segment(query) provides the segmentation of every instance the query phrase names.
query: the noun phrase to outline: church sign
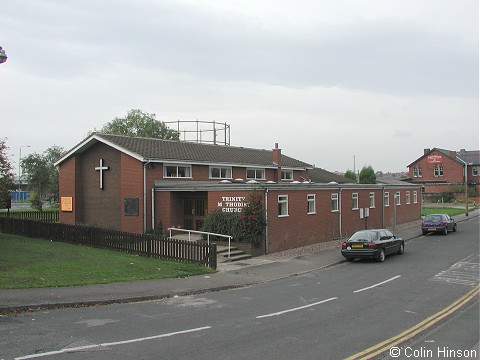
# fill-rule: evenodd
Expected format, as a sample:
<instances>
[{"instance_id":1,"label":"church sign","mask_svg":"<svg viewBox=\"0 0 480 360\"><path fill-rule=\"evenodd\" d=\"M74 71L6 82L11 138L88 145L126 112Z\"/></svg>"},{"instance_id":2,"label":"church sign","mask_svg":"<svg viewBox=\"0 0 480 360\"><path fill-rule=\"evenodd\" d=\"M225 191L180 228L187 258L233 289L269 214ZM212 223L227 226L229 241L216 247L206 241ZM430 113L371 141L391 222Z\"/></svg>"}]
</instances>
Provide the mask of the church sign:
<instances>
[{"instance_id":1,"label":"church sign","mask_svg":"<svg viewBox=\"0 0 480 360\"><path fill-rule=\"evenodd\" d=\"M217 204L218 208L222 208L222 212L242 212L244 207L248 205L249 204L245 202L247 197L243 196L222 196L222 201L218 201Z\"/></svg>"}]
</instances>

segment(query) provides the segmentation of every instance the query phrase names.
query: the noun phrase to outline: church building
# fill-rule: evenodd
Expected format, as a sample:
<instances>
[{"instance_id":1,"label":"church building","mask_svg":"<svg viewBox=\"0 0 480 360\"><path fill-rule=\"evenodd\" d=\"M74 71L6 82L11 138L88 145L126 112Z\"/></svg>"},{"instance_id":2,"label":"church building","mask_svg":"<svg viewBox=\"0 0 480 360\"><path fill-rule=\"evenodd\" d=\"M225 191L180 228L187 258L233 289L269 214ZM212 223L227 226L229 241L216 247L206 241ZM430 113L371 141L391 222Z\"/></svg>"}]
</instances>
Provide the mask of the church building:
<instances>
[{"instance_id":1,"label":"church building","mask_svg":"<svg viewBox=\"0 0 480 360\"><path fill-rule=\"evenodd\" d=\"M344 178L283 154L277 144L272 150L256 149L173 140L132 137L94 133L72 149L56 163L59 167L60 222L70 224L81 224L138 233L172 227L199 230L205 217L212 211L237 212L242 210L252 194L261 194L267 219L266 235L264 251L268 253L348 236L358 229L388 227L420 218L420 186L409 184L351 184Z\"/></svg>"}]
</instances>

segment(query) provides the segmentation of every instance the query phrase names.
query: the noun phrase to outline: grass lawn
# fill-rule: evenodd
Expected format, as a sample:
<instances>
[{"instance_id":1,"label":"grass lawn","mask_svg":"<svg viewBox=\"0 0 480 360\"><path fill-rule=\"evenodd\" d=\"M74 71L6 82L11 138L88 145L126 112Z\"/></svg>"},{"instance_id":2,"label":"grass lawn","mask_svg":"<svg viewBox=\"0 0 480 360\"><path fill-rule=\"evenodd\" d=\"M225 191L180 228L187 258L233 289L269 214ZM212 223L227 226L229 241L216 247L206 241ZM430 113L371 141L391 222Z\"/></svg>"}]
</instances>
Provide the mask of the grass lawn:
<instances>
[{"instance_id":1,"label":"grass lawn","mask_svg":"<svg viewBox=\"0 0 480 360\"><path fill-rule=\"evenodd\" d=\"M215 271L198 265L168 261L138 256L115 251L92 248L84 246L55 242L0 233L0 289L72 286L80 285L101 284L117 282L153 279L177 278L216 272Z\"/></svg>"},{"instance_id":2,"label":"grass lawn","mask_svg":"<svg viewBox=\"0 0 480 360\"><path fill-rule=\"evenodd\" d=\"M462 209L458 208L423 208L422 211L422 216L424 216L430 214L439 214L444 213L453 216L466 213L465 212L465 208ZM471 210L472 209L468 210L471 211Z\"/></svg>"}]
</instances>

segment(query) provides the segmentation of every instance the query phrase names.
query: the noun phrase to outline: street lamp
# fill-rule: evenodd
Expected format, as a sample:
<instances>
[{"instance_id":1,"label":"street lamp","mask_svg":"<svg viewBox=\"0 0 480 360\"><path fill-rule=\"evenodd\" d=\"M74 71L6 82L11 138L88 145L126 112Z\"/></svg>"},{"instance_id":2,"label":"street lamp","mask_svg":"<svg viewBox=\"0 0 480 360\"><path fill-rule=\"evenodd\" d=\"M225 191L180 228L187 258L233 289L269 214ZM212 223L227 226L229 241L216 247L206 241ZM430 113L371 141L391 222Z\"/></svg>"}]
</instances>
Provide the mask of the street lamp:
<instances>
[{"instance_id":1,"label":"street lamp","mask_svg":"<svg viewBox=\"0 0 480 360\"><path fill-rule=\"evenodd\" d=\"M7 56L5 52L0 45L0 64L6 62L8 57Z\"/></svg>"},{"instance_id":2,"label":"street lamp","mask_svg":"<svg viewBox=\"0 0 480 360\"><path fill-rule=\"evenodd\" d=\"M20 201L21 183L21 176L22 168L21 164L22 152L22 148L26 148L31 146L29 145L22 145L24 146L20 146L19 153L19 164L18 162L19 168L19 182L18 197L19 195L18 201Z\"/></svg>"}]
</instances>

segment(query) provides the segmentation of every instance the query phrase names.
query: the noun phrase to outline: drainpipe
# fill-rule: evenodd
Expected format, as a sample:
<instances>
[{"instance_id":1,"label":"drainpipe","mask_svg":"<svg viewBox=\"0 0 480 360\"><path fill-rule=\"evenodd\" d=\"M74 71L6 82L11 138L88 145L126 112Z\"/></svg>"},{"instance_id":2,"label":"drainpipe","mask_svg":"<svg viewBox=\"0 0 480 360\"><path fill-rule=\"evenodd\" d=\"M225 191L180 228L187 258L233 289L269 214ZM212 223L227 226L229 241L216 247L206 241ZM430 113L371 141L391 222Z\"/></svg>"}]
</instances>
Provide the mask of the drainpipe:
<instances>
[{"instance_id":1,"label":"drainpipe","mask_svg":"<svg viewBox=\"0 0 480 360\"><path fill-rule=\"evenodd\" d=\"M156 229L155 228L155 195L154 197L155 192L155 188L153 187L152 186L151 203L151 220L152 230Z\"/></svg>"},{"instance_id":2,"label":"drainpipe","mask_svg":"<svg viewBox=\"0 0 480 360\"><path fill-rule=\"evenodd\" d=\"M385 226L385 188L383 185L382 190L382 228L386 227Z\"/></svg>"}]
</instances>

